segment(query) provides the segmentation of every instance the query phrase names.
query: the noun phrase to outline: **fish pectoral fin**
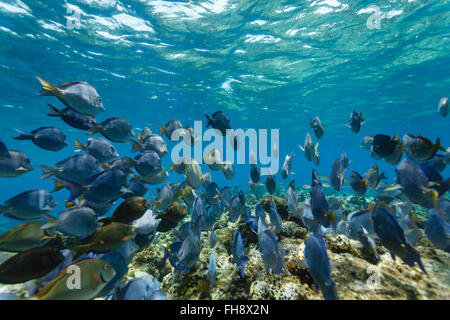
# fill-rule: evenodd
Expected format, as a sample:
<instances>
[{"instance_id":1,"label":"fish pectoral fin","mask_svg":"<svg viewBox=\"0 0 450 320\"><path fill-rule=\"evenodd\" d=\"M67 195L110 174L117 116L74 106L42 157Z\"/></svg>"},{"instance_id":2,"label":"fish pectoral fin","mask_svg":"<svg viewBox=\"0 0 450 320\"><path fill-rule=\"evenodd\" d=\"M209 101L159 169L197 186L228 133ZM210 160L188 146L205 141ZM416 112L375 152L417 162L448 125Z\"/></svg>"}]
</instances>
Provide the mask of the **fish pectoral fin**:
<instances>
[{"instance_id":1,"label":"fish pectoral fin","mask_svg":"<svg viewBox=\"0 0 450 320\"><path fill-rule=\"evenodd\" d=\"M210 172L208 172L202 175L200 180L203 181L206 177L210 176Z\"/></svg>"},{"instance_id":2,"label":"fish pectoral fin","mask_svg":"<svg viewBox=\"0 0 450 320\"><path fill-rule=\"evenodd\" d=\"M394 191L402 188L401 185L400 185L396 184L398 185L394 185L388 186L388 187L383 190L385 191Z\"/></svg>"},{"instance_id":3,"label":"fish pectoral fin","mask_svg":"<svg viewBox=\"0 0 450 320\"><path fill-rule=\"evenodd\" d=\"M94 272L91 276L91 287L92 289L96 289L99 284L102 283L102 280L99 274L95 273Z\"/></svg>"},{"instance_id":4,"label":"fish pectoral fin","mask_svg":"<svg viewBox=\"0 0 450 320\"><path fill-rule=\"evenodd\" d=\"M399 150L403 151L407 151L410 150L401 144L399 148Z\"/></svg>"},{"instance_id":5,"label":"fish pectoral fin","mask_svg":"<svg viewBox=\"0 0 450 320\"><path fill-rule=\"evenodd\" d=\"M42 236L39 240L42 241L50 239L52 239L52 237L47 235Z\"/></svg>"},{"instance_id":6,"label":"fish pectoral fin","mask_svg":"<svg viewBox=\"0 0 450 320\"><path fill-rule=\"evenodd\" d=\"M158 201L154 201L153 204L153 209L151 210L155 211L157 207L158 207L160 202Z\"/></svg>"},{"instance_id":7,"label":"fish pectoral fin","mask_svg":"<svg viewBox=\"0 0 450 320\"><path fill-rule=\"evenodd\" d=\"M21 166L17 168L16 171L17 172L25 172L29 170L25 168L26 167Z\"/></svg>"}]
</instances>

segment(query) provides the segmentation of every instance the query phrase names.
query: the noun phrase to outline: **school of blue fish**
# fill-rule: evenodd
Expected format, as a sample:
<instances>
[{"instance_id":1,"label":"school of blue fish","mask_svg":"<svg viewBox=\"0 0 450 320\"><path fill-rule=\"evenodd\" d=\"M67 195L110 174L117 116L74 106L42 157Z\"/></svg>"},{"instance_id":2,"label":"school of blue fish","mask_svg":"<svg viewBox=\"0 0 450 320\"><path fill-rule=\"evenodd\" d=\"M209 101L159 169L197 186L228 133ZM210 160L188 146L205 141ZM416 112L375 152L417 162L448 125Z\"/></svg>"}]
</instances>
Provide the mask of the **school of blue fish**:
<instances>
[{"instance_id":1,"label":"school of blue fish","mask_svg":"<svg viewBox=\"0 0 450 320\"><path fill-rule=\"evenodd\" d=\"M339 299L339 290L331 276L331 264L327 252L326 240L329 235L343 234L358 241L378 259L377 244L388 250L394 261L397 257L405 264L428 274L421 260L421 253L414 246L423 233L439 249L450 252L450 202L446 197L450 183L441 173L450 161L450 148L445 149L438 138L434 143L425 137L406 133L402 139L380 133L361 138L361 147L369 152L371 158L396 166L395 183L387 184L376 163L364 174L347 170L351 162L344 151L332 164L329 176L312 169L309 198L299 203L294 179L290 180L285 197L290 216L282 217L273 195L279 182L291 176L295 153L286 155L280 174L266 175L264 184L258 163L250 164L249 185L252 190L258 186L264 185L270 198L268 206L258 203L254 209L247 205L245 193L227 186L219 186L196 160L183 158L164 169L160 160L169 152L167 143L175 131L189 146L197 142L192 126L183 126L180 120L170 120L155 133L148 127L136 134L127 119L112 117L100 122L94 118L107 110L95 88L83 81L73 81L56 86L37 76L42 89L39 95L55 97L65 108L49 105L51 117L58 117L72 128L88 131L86 142L75 140L75 154L51 166L40 164L43 179L52 179L55 185L54 190L30 189L9 199L1 199L0 213L10 219L22 220L21 224L0 235L0 251L9 253L0 263L0 284L26 284L29 299L79 299L160 300L167 299L158 280L148 275L123 281L133 257L150 246L157 232L174 234L172 241L163 248L165 254L160 263L170 263L179 279L192 270L198 262L202 246L201 236L207 234L210 247L210 255L207 273L211 288L215 285L218 272L214 249L218 241L215 231L217 221L225 214L231 223L241 219L258 238L258 250L269 273L288 273L285 263L286 251L278 246L284 220L291 218L308 231L301 263L308 271L325 299ZM41 127L29 132L16 128L16 140L27 140L44 150L56 152L68 146L67 136L57 127ZM35 169L27 155L0 141L0 178L4 180L18 177ZM378 192L375 203L354 212L345 212L339 203L326 197L323 188L332 188L339 193L347 182L356 195L364 195L369 188ZM233 234L231 256L241 278L245 278L246 265L249 259L241 232L236 229ZM234 164L223 161L219 150L214 149L203 158L210 171L222 171L225 178L231 181L235 174ZM232 122L223 111L206 116L206 127L212 127L225 136ZM318 166L320 162L319 144L307 133L303 146L299 146L307 160ZM56 215L50 215L57 205L51 193L67 189L66 209ZM347 126L356 135L366 120L361 113L351 111ZM416 225L413 203L428 210L428 219L423 230ZM317 139L326 138L326 132L319 118L315 117L309 125ZM129 143L134 157L119 157L113 143ZM72 290L68 284L75 266L80 271L79 290ZM444 97L439 102L437 114L446 117L448 112L448 99ZM147 195L149 185L162 185L151 199ZM164 183L171 173L179 177L179 182ZM1 299L19 299L16 295L1 293ZM392 207L388 206L394 199L401 200ZM234 148L238 145L238 137L233 137Z\"/></svg>"}]
</instances>

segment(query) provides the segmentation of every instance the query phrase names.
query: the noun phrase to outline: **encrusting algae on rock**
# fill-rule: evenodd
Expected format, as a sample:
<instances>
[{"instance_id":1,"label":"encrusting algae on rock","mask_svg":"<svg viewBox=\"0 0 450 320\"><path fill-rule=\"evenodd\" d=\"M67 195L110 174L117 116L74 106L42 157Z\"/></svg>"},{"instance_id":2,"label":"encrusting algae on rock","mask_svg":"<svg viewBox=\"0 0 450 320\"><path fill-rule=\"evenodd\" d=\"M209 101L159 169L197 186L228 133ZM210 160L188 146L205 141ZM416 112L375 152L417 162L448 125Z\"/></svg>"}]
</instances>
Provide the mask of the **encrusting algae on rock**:
<instances>
[{"instance_id":1,"label":"encrusting algae on rock","mask_svg":"<svg viewBox=\"0 0 450 320\"><path fill-rule=\"evenodd\" d=\"M214 287L209 286L207 272L210 252L208 234L202 234L202 249L198 262L189 272L185 273L180 282L176 280L177 274L167 261L163 266L159 265L163 251L155 242L148 248L137 254L130 266L130 270L145 270L162 281L162 288L166 293L168 299L212 299L216 300L235 299L262 300L260 299L304 300L308 299L319 300L323 299L321 292L314 289L314 282L307 268L303 263L305 242L308 235L307 230L296 222L283 220L283 227L279 237L279 248L286 250L285 264L289 273L273 274L268 273L257 247L257 238L253 237L249 227L240 219L234 223L229 222L227 215L223 215L217 223L217 246L213 249L217 260L217 279ZM428 272L426 276L418 266L410 267L404 264L398 259L394 262L386 249L379 244L376 249L381 260L377 260L357 241L340 234L325 237L328 255L331 263L331 277L336 284L338 299L375 299L450 299L450 274L448 268L450 261L450 254L436 248L424 237L416 245L421 254L423 265ZM233 233L236 229L240 230L245 244L245 254L250 258L245 267L245 278L242 278L240 272L233 263L231 251Z\"/></svg>"}]
</instances>

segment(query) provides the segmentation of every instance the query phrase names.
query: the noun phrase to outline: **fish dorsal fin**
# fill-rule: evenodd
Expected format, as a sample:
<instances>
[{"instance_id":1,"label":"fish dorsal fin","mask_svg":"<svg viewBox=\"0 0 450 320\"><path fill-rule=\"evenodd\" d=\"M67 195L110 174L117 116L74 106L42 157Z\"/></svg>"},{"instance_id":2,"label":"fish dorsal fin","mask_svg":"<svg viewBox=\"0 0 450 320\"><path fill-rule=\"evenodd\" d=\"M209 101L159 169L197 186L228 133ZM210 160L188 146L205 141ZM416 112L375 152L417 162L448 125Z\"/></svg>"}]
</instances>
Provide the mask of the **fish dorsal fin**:
<instances>
[{"instance_id":1,"label":"fish dorsal fin","mask_svg":"<svg viewBox=\"0 0 450 320\"><path fill-rule=\"evenodd\" d=\"M78 84L83 82L79 81L72 81L70 82L69 82L58 85L58 88L63 89L64 89L72 85Z\"/></svg>"}]
</instances>

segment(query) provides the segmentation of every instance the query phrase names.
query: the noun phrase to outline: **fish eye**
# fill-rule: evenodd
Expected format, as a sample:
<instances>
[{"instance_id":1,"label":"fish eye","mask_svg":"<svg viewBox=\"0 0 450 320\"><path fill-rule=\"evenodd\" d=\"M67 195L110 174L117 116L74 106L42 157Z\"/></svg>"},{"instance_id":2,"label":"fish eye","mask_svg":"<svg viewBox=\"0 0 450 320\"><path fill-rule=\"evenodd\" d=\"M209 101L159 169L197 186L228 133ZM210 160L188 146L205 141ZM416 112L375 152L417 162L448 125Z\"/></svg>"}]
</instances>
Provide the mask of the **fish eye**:
<instances>
[{"instance_id":1,"label":"fish eye","mask_svg":"<svg viewBox=\"0 0 450 320\"><path fill-rule=\"evenodd\" d=\"M108 264L106 264L104 268L105 270L109 270L110 269L110 265Z\"/></svg>"}]
</instances>

